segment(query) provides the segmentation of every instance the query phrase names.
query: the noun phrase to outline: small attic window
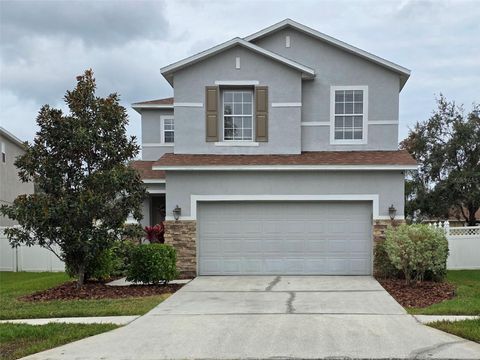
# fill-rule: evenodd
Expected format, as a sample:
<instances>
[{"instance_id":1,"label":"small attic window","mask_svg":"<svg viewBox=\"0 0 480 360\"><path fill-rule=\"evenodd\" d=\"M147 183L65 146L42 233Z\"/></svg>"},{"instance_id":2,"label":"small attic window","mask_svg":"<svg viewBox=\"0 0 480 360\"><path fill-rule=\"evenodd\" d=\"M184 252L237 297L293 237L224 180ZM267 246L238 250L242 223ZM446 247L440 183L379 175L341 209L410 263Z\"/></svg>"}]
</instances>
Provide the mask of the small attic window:
<instances>
[{"instance_id":1,"label":"small attic window","mask_svg":"<svg viewBox=\"0 0 480 360\"><path fill-rule=\"evenodd\" d=\"M285 44L286 48L290 48L291 46L291 42L290 37L288 34L285 39Z\"/></svg>"},{"instance_id":2,"label":"small attic window","mask_svg":"<svg viewBox=\"0 0 480 360\"><path fill-rule=\"evenodd\" d=\"M235 67L236 69L240 69L240 57L236 57Z\"/></svg>"}]
</instances>

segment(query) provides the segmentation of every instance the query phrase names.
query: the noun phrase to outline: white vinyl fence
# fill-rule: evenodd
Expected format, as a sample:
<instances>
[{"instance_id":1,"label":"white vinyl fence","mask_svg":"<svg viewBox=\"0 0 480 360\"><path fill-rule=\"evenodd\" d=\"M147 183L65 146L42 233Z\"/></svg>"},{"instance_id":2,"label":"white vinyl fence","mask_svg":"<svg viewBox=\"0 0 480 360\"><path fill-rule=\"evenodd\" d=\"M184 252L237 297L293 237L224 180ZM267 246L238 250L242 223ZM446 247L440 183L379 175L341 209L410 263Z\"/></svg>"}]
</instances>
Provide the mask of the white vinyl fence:
<instances>
[{"instance_id":1,"label":"white vinyl fence","mask_svg":"<svg viewBox=\"0 0 480 360\"><path fill-rule=\"evenodd\" d=\"M448 221L444 222L435 223L431 226L442 228L444 229L449 245L449 256L447 262L447 269L480 269L480 226L470 227L450 227Z\"/></svg>"},{"instance_id":2,"label":"white vinyl fence","mask_svg":"<svg viewBox=\"0 0 480 360\"><path fill-rule=\"evenodd\" d=\"M4 232L4 227L0 227L0 271L44 271L48 272L63 271L65 270L64 262L61 261L50 251L37 245L32 247L20 246L12 249Z\"/></svg>"}]
</instances>

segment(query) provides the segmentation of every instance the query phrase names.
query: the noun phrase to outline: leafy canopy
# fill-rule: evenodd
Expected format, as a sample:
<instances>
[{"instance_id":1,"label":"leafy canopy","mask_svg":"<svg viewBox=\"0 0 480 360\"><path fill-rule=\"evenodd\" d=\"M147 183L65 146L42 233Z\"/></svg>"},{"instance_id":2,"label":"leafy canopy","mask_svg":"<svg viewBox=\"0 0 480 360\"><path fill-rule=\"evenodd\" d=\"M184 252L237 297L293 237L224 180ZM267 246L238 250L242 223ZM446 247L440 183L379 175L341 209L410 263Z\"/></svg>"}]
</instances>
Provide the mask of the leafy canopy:
<instances>
[{"instance_id":1,"label":"leafy canopy","mask_svg":"<svg viewBox=\"0 0 480 360\"><path fill-rule=\"evenodd\" d=\"M76 89L66 92L64 99L70 111L67 115L47 105L41 108L37 118L38 130L33 144L29 144L25 153L15 161L22 182L33 181L40 191L30 195L20 195L11 206L2 206L1 212L20 223L21 228L11 228L6 231L12 246L23 244L29 245L38 244L56 253L79 277L82 284L86 265L119 239L125 220L131 212L136 219L141 219L141 204L145 195L145 190L140 177L136 171L128 166L128 162L135 157L139 149L134 137L127 137L126 132L128 118L125 108L119 104L119 96L113 93L105 98L95 96L96 85L92 70L87 70L83 76L77 77Z\"/></svg>"},{"instance_id":2,"label":"leafy canopy","mask_svg":"<svg viewBox=\"0 0 480 360\"><path fill-rule=\"evenodd\" d=\"M453 102L448 102L442 94L437 100L438 108L426 122L418 122L401 144L401 148L408 150L420 165L417 173L410 174L406 187L407 198L406 211L411 217L415 211L419 211L424 216L447 218L453 211L458 214L471 225L476 225L475 214L480 207L480 106L474 104L471 112L465 115L463 108L458 106Z\"/></svg>"}]
</instances>

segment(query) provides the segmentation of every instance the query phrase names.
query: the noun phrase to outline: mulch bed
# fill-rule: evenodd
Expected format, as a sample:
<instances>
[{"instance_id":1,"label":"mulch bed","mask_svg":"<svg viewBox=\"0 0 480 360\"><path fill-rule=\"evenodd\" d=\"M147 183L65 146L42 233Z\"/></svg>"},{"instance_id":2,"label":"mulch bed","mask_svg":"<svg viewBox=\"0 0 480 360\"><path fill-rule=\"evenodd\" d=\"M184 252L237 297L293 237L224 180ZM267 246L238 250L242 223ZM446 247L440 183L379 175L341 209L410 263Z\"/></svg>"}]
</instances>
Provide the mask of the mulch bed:
<instances>
[{"instance_id":1,"label":"mulch bed","mask_svg":"<svg viewBox=\"0 0 480 360\"><path fill-rule=\"evenodd\" d=\"M173 293L181 288L184 284L150 285L111 286L107 286L104 282L88 281L82 288L77 288L77 281L71 281L49 289L18 298L23 301L39 301L62 300L95 299L113 299L135 297L141 297Z\"/></svg>"},{"instance_id":2,"label":"mulch bed","mask_svg":"<svg viewBox=\"0 0 480 360\"><path fill-rule=\"evenodd\" d=\"M377 279L380 283L389 293L395 300L405 307L425 307L453 298L455 295L455 286L446 282L439 282L425 281L415 285L416 286L407 286L404 279Z\"/></svg>"}]
</instances>

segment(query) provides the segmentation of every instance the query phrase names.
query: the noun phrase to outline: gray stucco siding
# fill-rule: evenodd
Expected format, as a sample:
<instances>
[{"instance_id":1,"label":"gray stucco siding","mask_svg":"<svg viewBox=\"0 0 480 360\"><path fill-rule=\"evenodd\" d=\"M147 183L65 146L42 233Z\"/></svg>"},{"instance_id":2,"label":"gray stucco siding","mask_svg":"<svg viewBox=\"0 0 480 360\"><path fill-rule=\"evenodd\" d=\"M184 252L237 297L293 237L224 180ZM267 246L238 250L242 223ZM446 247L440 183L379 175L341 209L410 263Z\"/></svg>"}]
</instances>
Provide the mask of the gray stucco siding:
<instances>
[{"instance_id":1,"label":"gray stucco siding","mask_svg":"<svg viewBox=\"0 0 480 360\"><path fill-rule=\"evenodd\" d=\"M173 146L152 146L152 144L161 144L161 130L160 117L163 115L173 115L174 113L173 109L142 109L141 122L142 120L142 160L157 160L165 153L173 152Z\"/></svg>"},{"instance_id":2,"label":"gray stucco siding","mask_svg":"<svg viewBox=\"0 0 480 360\"><path fill-rule=\"evenodd\" d=\"M174 153L202 153L223 154L250 153L248 154L301 153L301 132L300 128L301 114L301 107L275 108L271 106L271 102L301 102L302 81L300 72L242 47L236 47L176 72L174 78L174 94L176 103L201 103L203 107L185 107L179 106L175 108L176 134ZM268 141L253 147L222 147L205 141L205 86L215 85L215 81L240 81L245 81L249 80L258 81L259 85L269 86L269 132ZM222 109L219 105L219 141L222 141ZM240 69L235 68L236 57L240 57Z\"/></svg>"},{"instance_id":3,"label":"gray stucco siding","mask_svg":"<svg viewBox=\"0 0 480 360\"><path fill-rule=\"evenodd\" d=\"M377 194L379 198L379 216L388 216L388 208L392 203L396 207L398 216L403 215L404 211L404 174L400 171L274 171L270 172L262 171L206 171L200 172L178 171L166 171L166 186L167 192L166 203L167 215L171 215L171 210L178 204L182 209L182 216L191 216L191 195L373 195Z\"/></svg>"},{"instance_id":4,"label":"gray stucco siding","mask_svg":"<svg viewBox=\"0 0 480 360\"><path fill-rule=\"evenodd\" d=\"M399 120L399 100L400 80L397 74L367 60L354 55L293 29L284 29L256 41L257 45L313 68L316 73L316 78L312 81L304 81L302 87L302 121L311 122L330 122L330 86L353 86L357 85L368 86L368 121L393 120ZM364 150L378 150L395 148L398 142L398 136L386 136L381 139L372 139L373 134L369 134L367 144L357 148ZM329 142L323 144L323 136L320 134L321 139L307 138L302 140L304 148L320 148L324 150L334 150L336 146L329 146ZM285 48L285 35L291 36L291 48ZM326 132L329 138L329 127L325 126L318 130L318 132ZM388 131L399 132L393 126ZM309 143L313 141L319 145L313 144Z\"/></svg>"},{"instance_id":5,"label":"gray stucco siding","mask_svg":"<svg viewBox=\"0 0 480 360\"><path fill-rule=\"evenodd\" d=\"M330 126L302 126L302 151L350 151L374 149L389 150L398 150L398 125L394 124L370 124L368 127L368 144L346 145L330 144Z\"/></svg>"}]
</instances>

